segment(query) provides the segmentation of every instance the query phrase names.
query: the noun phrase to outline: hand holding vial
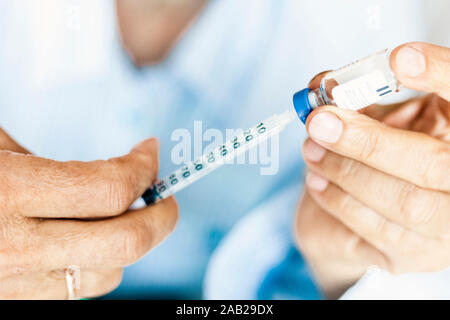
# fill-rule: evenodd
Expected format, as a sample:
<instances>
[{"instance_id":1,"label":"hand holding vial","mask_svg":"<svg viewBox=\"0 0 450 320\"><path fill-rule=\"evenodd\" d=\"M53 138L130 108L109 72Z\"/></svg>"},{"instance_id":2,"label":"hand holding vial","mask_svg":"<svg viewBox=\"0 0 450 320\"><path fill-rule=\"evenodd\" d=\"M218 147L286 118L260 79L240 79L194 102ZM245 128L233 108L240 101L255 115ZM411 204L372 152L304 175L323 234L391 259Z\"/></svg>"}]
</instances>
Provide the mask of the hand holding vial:
<instances>
[{"instance_id":1,"label":"hand holding vial","mask_svg":"<svg viewBox=\"0 0 450 320\"><path fill-rule=\"evenodd\" d=\"M296 220L296 230L299 247L311 265L318 280L329 297L337 297L363 274L370 265L377 265L394 273L436 271L450 267L450 57L450 49L429 44L416 42L402 45L394 49L390 57L390 64L396 78L404 86L412 89L433 93L399 105L364 109L360 113L331 106L325 106L315 109L307 118L306 125L310 138L305 141L303 150L304 158L309 170L306 180L307 189L300 203ZM311 90L319 88L323 74L311 81Z\"/></svg>"}]
</instances>

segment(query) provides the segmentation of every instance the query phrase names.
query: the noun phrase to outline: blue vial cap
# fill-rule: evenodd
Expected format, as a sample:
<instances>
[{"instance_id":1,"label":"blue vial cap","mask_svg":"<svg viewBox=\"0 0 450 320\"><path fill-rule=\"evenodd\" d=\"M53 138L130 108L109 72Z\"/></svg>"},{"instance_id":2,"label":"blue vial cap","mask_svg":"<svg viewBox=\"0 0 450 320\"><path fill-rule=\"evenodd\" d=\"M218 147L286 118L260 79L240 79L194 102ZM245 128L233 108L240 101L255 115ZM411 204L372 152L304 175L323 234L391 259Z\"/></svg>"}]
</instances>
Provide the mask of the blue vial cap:
<instances>
[{"instance_id":1,"label":"blue vial cap","mask_svg":"<svg viewBox=\"0 0 450 320\"><path fill-rule=\"evenodd\" d=\"M294 107L301 121L305 124L308 116L312 110L312 108L309 101L308 95L310 91L309 87L302 90L301 90L294 94L293 99L293 101Z\"/></svg>"}]
</instances>

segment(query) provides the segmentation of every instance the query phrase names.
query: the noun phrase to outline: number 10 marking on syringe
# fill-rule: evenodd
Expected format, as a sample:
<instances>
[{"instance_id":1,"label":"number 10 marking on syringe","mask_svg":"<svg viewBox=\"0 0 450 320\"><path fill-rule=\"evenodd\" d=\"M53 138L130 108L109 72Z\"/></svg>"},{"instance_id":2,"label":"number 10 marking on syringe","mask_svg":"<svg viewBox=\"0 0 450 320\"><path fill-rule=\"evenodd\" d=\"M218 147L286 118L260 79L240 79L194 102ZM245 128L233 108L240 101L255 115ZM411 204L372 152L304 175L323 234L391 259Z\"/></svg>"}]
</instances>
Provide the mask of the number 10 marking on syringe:
<instances>
[{"instance_id":1,"label":"number 10 marking on syringe","mask_svg":"<svg viewBox=\"0 0 450 320\"><path fill-rule=\"evenodd\" d=\"M236 136L212 151L201 156L201 157L177 170L163 179L158 181L155 185L144 193L142 197L147 205L170 196L196 181L244 152L256 146L284 129L285 125L289 123L298 116L294 111L287 111L279 115L274 115L266 120Z\"/></svg>"}]
</instances>

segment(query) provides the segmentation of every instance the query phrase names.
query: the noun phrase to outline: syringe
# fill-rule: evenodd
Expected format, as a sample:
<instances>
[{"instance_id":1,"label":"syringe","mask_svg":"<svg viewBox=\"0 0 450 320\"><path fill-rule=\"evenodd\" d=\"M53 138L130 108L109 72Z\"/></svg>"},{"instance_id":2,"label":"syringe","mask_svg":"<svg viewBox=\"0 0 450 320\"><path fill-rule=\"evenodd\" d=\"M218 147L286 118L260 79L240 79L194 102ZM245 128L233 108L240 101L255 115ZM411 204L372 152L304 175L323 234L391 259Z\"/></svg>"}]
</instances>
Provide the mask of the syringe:
<instances>
[{"instance_id":1,"label":"syringe","mask_svg":"<svg viewBox=\"0 0 450 320\"><path fill-rule=\"evenodd\" d=\"M188 186L239 155L256 146L284 129L287 124L298 118L296 111L291 111L286 111L277 115L276 114L252 127L223 144L212 151L205 154L188 164L175 171L163 179L159 180L150 188L146 190L142 197L147 206L172 195Z\"/></svg>"},{"instance_id":2,"label":"syringe","mask_svg":"<svg viewBox=\"0 0 450 320\"><path fill-rule=\"evenodd\" d=\"M321 80L320 87L313 90L306 88L296 93L293 98L294 111L286 111L278 115L274 115L230 140L223 145L204 155L159 181L152 187L145 191L141 198L149 205L167 197L181 190L235 157L257 145L283 130L285 126L297 117L305 124L308 116L313 110L322 105L334 105L344 109L358 110L378 101L387 95L400 90L399 82L390 68L390 50L385 50L328 73Z\"/></svg>"}]
</instances>

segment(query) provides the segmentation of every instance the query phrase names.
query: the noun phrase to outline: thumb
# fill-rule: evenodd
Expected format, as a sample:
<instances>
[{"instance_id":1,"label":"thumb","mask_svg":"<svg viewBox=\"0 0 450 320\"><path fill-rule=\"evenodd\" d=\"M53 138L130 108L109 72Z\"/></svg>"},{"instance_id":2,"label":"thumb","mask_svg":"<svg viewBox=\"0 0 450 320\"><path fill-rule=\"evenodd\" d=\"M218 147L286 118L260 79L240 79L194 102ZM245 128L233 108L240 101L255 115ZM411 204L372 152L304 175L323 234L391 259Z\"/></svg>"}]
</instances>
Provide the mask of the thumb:
<instances>
[{"instance_id":1,"label":"thumb","mask_svg":"<svg viewBox=\"0 0 450 320\"><path fill-rule=\"evenodd\" d=\"M0 174L6 175L11 182L10 187L14 192L14 212L21 212L24 216L46 218L86 218L109 217L119 215L126 211L133 202L144 193L144 191L154 183L157 177L159 163L158 158L159 142L154 138L143 141L133 148L130 153L120 157L102 160L87 162L74 161L62 162L31 156L25 156L17 154L4 154L1 160Z\"/></svg>"},{"instance_id":2,"label":"thumb","mask_svg":"<svg viewBox=\"0 0 450 320\"><path fill-rule=\"evenodd\" d=\"M159 141L155 138L151 138L141 142L134 146L130 153L121 159L133 170L134 174L139 175L133 180L137 183L138 191L138 195L140 195L152 184L156 181L159 168Z\"/></svg>"},{"instance_id":3,"label":"thumb","mask_svg":"<svg viewBox=\"0 0 450 320\"><path fill-rule=\"evenodd\" d=\"M416 90L436 93L448 101L450 101L450 48L430 44L422 42L411 42L399 46L393 50L390 59L391 66L399 81L404 85L409 88Z\"/></svg>"}]
</instances>

